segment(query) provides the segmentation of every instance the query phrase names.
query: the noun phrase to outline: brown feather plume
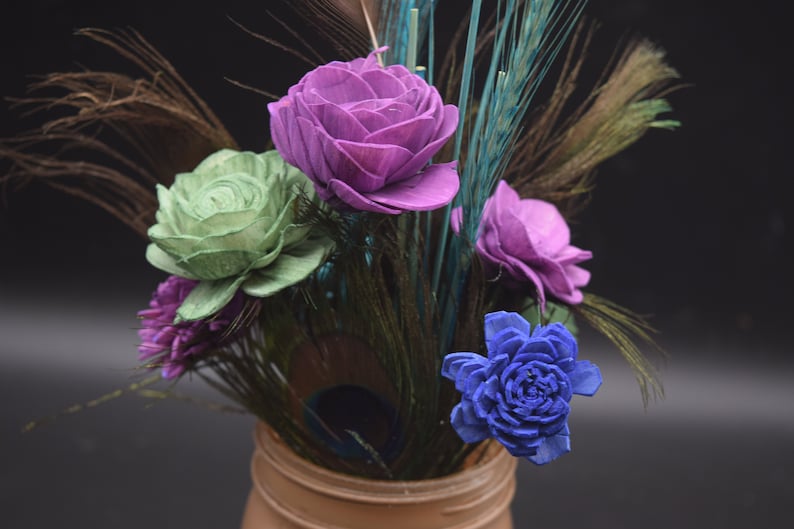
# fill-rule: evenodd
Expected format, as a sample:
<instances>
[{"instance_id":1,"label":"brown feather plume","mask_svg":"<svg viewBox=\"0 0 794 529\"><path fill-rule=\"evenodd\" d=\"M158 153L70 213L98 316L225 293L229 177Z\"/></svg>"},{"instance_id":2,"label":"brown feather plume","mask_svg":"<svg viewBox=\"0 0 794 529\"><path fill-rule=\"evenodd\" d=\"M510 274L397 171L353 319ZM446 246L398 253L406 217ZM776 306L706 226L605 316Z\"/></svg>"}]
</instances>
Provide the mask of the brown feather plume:
<instances>
[{"instance_id":1,"label":"brown feather plume","mask_svg":"<svg viewBox=\"0 0 794 529\"><path fill-rule=\"evenodd\" d=\"M595 28L580 26L573 38L556 84L546 105L534 116L527 133L521 138L508 172L508 178L522 196L531 196L555 202L570 215L580 208L593 183L593 172L599 164L633 144L649 129L655 127L669 128L677 126L676 122L657 119L658 114L668 111L670 107L662 97L675 88L670 86L671 81L678 78L678 73L664 62L664 52L645 40L630 41L612 68L607 67L602 78L568 117L563 119L563 113L577 90L577 83Z\"/></svg>"},{"instance_id":2,"label":"brown feather plume","mask_svg":"<svg viewBox=\"0 0 794 529\"><path fill-rule=\"evenodd\" d=\"M170 184L176 173L190 170L207 155L222 148L236 148L237 144L214 113L158 51L134 30L113 32L96 29L81 29L78 33L108 47L132 63L142 74L136 78L121 73L88 70L79 72L51 73L28 88L37 95L11 100L18 107L29 107L26 114L46 113L47 120L37 129L13 138L0 140L0 159L10 163L10 167L0 179L0 183L17 187L36 181L89 201L109 212L143 236L153 222L156 209L155 183Z\"/></svg>"},{"instance_id":3,"label":"brown feather plume","mask_svg":"<svg viewBox=\"0 0 794 529\"><path fill-rule=\"evenodd\" d=\"M373 27L377 28L377 21L379 12L377 0L283 0L281 1L300 17L307 24L309 29L327 44L332 47L340 59L349 60L366 55L371 50L370 33L364 12L365 8ZM320 62L328 62L326 58Z\"/></svg>"}]
</instances>

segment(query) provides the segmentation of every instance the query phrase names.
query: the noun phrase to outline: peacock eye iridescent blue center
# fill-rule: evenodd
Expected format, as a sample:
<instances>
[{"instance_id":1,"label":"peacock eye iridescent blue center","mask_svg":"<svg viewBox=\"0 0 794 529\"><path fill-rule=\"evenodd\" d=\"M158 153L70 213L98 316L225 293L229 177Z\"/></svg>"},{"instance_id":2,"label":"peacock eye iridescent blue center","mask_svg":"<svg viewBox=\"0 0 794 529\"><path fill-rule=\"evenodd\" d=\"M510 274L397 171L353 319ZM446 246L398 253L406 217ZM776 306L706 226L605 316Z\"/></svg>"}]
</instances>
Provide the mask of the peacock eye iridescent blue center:
<instances>
[{"instance_id":1,"label":"peacock eye iridescent blue center","mask_svg":"<svg viewBox=\"0 0 794 529\"><path fill-rule=\"evenodd\" d=\"M305 402L304 418L311 432L323 441L328 448L341 458L373 460L373 449L382 461L389 461L397 455L402 437L395 407L383 397L366 387L349 384L344 384L324 388L311 395Z\"/></svg>"}]
</instances>

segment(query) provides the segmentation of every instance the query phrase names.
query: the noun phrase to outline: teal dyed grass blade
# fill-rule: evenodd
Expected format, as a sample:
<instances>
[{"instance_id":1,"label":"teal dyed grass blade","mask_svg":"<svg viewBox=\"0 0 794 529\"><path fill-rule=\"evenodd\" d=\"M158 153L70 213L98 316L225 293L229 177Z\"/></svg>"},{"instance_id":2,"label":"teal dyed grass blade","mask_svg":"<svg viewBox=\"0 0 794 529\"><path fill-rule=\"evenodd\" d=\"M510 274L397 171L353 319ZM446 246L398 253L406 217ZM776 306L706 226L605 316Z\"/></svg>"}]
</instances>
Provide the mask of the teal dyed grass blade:
<instances>
[{"instance_id":1,"label":"teal dyed grass blade","mask_svg":"<svg viewBox=\"0 0 794 529\"><path fill-rule=\"evenodd\" d=\"M461 173L461 191L455 204L463 208L462 236L472 242L476 241L480 218L485 202L503 176L511 158L515 142L523 127L523 122L535 93L563 44L569 35L584 6L585 1L561 2L552 0L517 2L511 0L504 4L504 14L496 35L496 40L474 124L469 135L465 157L466 162Z\"/></svg>"},{"instance_id":2,"label":"teal dyed grass blade","mask_svg":"<svg viewBox=\"0 0 794 529\"><path fill-rule=\"evenodd\" d=\"M409 32L411 13L412 8L418 10L418 42L420 46L428 34L430 25L431 13L435 8L436 0L381 0L380 12L377 34L379 44L389 46L389 50L386 55L387 62L391 64L407 64L409 50Z\"/></svg>"},{"instance_id":3,"label":"teal dyed grass blade","mask_svg":"<svg viewBox=\"0 0 794 529\"><path fill-rule=\"evenodd\" d=\"M458 106L461 117L456 134L452 159L459 160L463 138L463 132L466 126L466 117L468 105L473 95L471 91L471 83L473 79L473 68L479 23L482 6L481 0L474 0L472 6L461 79L461 87ZM442 265L445 261L449 264L448 257L457 255L457 249L454 241L450 252L445 252L448 237L449 223L445 220L450 218L453 204L452 203L445 207L438 246L442 250L437 254L433 272L432 287L434 292L438 292ZM460 193L465 192L462 188Z\"/></svg>"},{"instance_id":4,"label":"teal dyed grass blade","mask_svg":"<svg viewBox=\"0 0 794 529\"><path fill-rule=\"evenodd\" d=\"M437 256L433 274L433 289L440 293L442 332L452 337L457 311L455 305L465 279L485 202L507 169L533 97L548 70L571 32L585 5L585 0L560 2L553 0L507 0L498 2L496 21L493 31L493 45L485 79L479 94L474 67L480 16L483 8L481 0L473 2L462 72L459 104L462 119L456 136L453 158L463 160L461 167L461 189L453 205L462 208L462 223L459 237L448 241L448 223L443 223L439 247L443 249ZM441 272L451 281L441 286ZM451 212L451 206L444 212L448 219Z\"/></svg>"}]
</instances>

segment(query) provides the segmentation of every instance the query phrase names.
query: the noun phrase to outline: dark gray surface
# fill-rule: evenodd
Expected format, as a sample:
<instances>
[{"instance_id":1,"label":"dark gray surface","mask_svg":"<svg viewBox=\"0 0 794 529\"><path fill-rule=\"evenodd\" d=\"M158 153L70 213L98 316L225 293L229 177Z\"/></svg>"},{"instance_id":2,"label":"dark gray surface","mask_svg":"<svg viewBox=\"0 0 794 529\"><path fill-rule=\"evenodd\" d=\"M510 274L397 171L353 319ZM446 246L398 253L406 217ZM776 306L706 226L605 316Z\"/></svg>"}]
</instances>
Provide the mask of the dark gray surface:
<instances>
[{"instance_id":1,"label":"dark gray surface","mask_svg":"<svg viewBox=\"0 0 794 529\"><path fill-rule=\"evenodd\" d=\"M248 462L252 447L250 417L217 412L186 402L153 400L129 396L59 419L23 436L18 431L23 423L125 386L129 382L134 359L136 299L100 309L80 303L81 294L61 292L45 309L39 305L35 327L30 305L8 290L0 303L0 383L2 458L0 465L0 504L4 529L61 528L238 528L249 484ZM664 372L667 398L643 410L639 392L627 367L597 339L582 338L582 356L596 360L602 368L606 382L595 398L575 397L571 421L574 451L544 468L521 462L518 493L513 505L517 527L546 528L727 528L786 527L794 511L794 363L777 356L767 359L760 353L722 351L722 355L687 349L687 342L671 346L672 358ZM178 387L189 396L217 401L215 395L197 383L187 382Z\"/></svg>"}]
</instances>

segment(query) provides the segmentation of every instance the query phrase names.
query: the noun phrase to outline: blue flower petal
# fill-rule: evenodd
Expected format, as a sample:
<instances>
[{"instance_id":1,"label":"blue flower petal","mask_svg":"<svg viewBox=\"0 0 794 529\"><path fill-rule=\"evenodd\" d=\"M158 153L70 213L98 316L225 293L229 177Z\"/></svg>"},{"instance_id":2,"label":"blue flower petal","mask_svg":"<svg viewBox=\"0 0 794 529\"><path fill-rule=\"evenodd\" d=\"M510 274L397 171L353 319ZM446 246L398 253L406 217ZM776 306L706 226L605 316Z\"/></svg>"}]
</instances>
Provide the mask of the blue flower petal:
<instances>
[{"instance_id":1,"label":"blue flower petal","mask_svg":"<svg viewBox=\"0 0 794 529\"><path fill-rule=\"evenodd\" d=\"M503 433L492 428L491 431L491 436L498 440L508 451L511 455L516 456L517 451L519 453L525 448L523 444L519 442L515 438L501 434Z\"/></svg>"},{"instance_id":2,"label":"blue flower petal","mask_svg":"<svg viewBox=\"0 0 794 529\"><path fill-rule=\"evenodd\" d=\"M527 341L515 355L513 358L513 362L527 363L533 361L537 361L549 364L554 363L554 358L547 349L539 348L533 341Z\"/></svg>"},{"instance_id":3,"label":"blue flower petal","mask_svg":"<svg viewBox=\"0 0 794 529\"><path fill-rule=\"evenodd\" d=\"M471 401L467 399L463 399L458 405L459 409L458 411L461 415L459 419L464 423L468 425L477 425L485 422L481 418L477 417L476 412L473 405Z\"/></svg>"},{"instance_id":4,"label":"blue flower petal","mask_svg":"<svg viewBox=\"0 0 794 529\"><path fill-rule=\"evenodd\" d=\"M489 437L489 431L485 423L469 423L464 419L464 415L460 404L454 407L451 414L451 424L461 439L466 443L473 443L481 441Z\"/></svg>"},{"instance_id":5,"label":"blue flower petal","mask_svg":"<svg viewBox=\"0 0 794 529\"><path fill-rule=\"evenodd\" d=\"M556 421L546 424L541 424L538 428L539 433L542 437L546 438L554 436L559 434L564 428L567 423L567 415L562 416L558 417Z\"/></svg>"},{"instance_id":6,"label":"blue flower petal","mask_svg":"<svg viewBox=\"0 0 794 529\"><path fill-rule=\"evenodd\" d=\"M479 354L471 352L454 352L446 355L443 360L441 371L441 375L449 379L454 381L460 368L468 362L477 361L481 358L487 365L487 360Z\"/></svg>"},{"instance_id":7,"label":"blue flower petal","mask_svg":"<svg viewBox=\"0 0 794 529\"><path fill-rule=\"evenodd\" d=\"M571 450L570 439L569 435L561 433L550 437L546 437L538 448L535 455L526 458L537 465L543 465L548 463Z\"/></svg>"},{"instance_id":8,"label":"blue flower petal","mask_svg":"<svg viewBox=\"0 0 794 529\"><path fill-rule=\"evenodd\" d=\"M513 436L506 432L503 432L492 426L491 429L491 435L501 443L508 451L512 455L516 457L527 457L535 455L542 442L542 438L538 437L532 438L522 438Z\"/></svg>"},{"instance_id":9,"label":"blue flower petal","mask_svg":"<svg viewBox=\"0 0 794 529\"><path fill-rule=\"evenodd\" d=\"M602 377L598 366L586 360L577 362L573 371L568 375L571 381L573 393L588 396L594 395L602 383Z\"/></svg>"},{"instance_id":10,"label":"blue flower petal","mask_svg":"<svg viewBox=\"0 0 794 529\"><path fill-rule=\"evenodd\" d=\"M532 338L544 338L552 343L558 359L571 358L576 359L578 352L578 346L575 338L562 323L556 322L545 326L537 326L533 334Z\"/></svg>"},{"instance_id":11,"label":"blue flower petal","mask_svg":"<svg viewBox=\"0 0 794 529\"><path fill-rule=\"evenodd\" d=\"M499 379L496 375L492 375L494 376L489 377L484 384L484 392L487 397L495 401L497 393L500 388Z\"/></svg>"},{"instance_id":12,"label":"blue flower petal","mask_svg":"<svg viewBox=\"0 0 794 529\"><path fill-rule=\"evenodd\" d=\"M488 362L490 361L489 374L498 374L508 366L511 362L509 355L505 354L498 354L494 355L489 355Z\"/></svg>"},{"instance_id":13,"label":"blue flower petal","mask_svg":"<svg viewBox=\"0 0 794 529\"><path fill-rule=\"evenodd\" d=\"M487 375L487 368L474 363L470 363L465 365L458 373L456 380L456 389L462 393L463 395L471 397L485 380Z\"/></svg>"},{"instance_id":14,"label":"blue flower petal","mask_svg":"<svg viewBox=\"0 0 794 529\"><path fill-rule=\"evenodd\" d=\"M539 430L536 426L529 424L525 424L519 427L515 427L511 428L511 433L517 437L525 439L533 439L538 438L539 434Z\"/></svg>"},{"instance_id":15,"label":"blue flower petal","mask_svg":"<svg viewBox=\"0 0 794 529\"><path fill-rule=\"evenodd\" d=\"M506 388L509 380L515 379L516 375L516 371L521 370L521 364L515 363L511 363L505 367L499 375L499 379L501 384Z\"/></svg>"},{"instance_id":16,"label":"blue flower petal","mask_svg":"<svg viewBox=\"0 0 794 529\"><path fill-rule=\"evenodd\" d=\"M593 395L601 384L601 373L595 365L587 361L576 362L578 347L575 339L564 325L557 323L531 329L529 323L516 313L497 312L486 315L485 330L488 358L474 353L452 353L445 358L441 374L455 380L456 388L462 393L461 401L452 412L452 425L465 443L476 442L491 437L502 443L512 455L527 458L536 464L545 464L571 450L567 421L570 410L569 403L573 394Z\"/></svg>"},{"instance_id":17,"label":"blue flower petal","mask_svg":"<svg viewBox=\"0 0 794 529\"><path fill-rule=\"evenodd\" d=\"M511 359L515 356L516 352L522 349L527 339L525 336L517 335L509 330L504 330L493 340L490 343L488 350L488 354L489 358L494 358L501 355L506 355Z\"/></svg>"},{"instance_id":18,"label":"blue flower petal","mask_svg":"<svg viewBox=\"0 0 794 529\"><path fill-rule=\"evenodd\" d=\"M552 363L556 362L558 355L553 343L546 337L540 336L542 337L533 337L530 341L526 341L518 352L516 357L524 358L527 355L531 355L535 357L534 359L540 360L542 361L546 359L546 363Z\"/></svg>"},{"instance_id":19,"label":"blue flower petal","mask_svg":"<svg viewBox=\"0 0 794 529\"><path fill-rule=\"evenodd\" d=\"M485 419L494 407L494 401L486 396L484 395L485 389L485 384L481 382L472 393L471 401L478 418Z\"/></svg>"},{"instance_id":20,"label":"blue flower petal","mask_svg":"<svg viewBox=\"0 0 794 529\"><path fill-rule=\"evenodd\" d=\"M536 421L542 425L555 424L561 419L566 420L570 410L570 406L564 401L560 399L554 399L550 404L549 409L543 411L543 415L539 416Z\"/></svg>"},{"instance_id":21,"label":"blue flower petal","mask_svg":"<svg viewBox=\"0 0 794 529\"><path fill-rule=\"evenodd\" d=\"M488 423L500 424L504 428L512 432L513 432L515 428L520 426L521 422L510 412L513 410L505 409L502 405L494 408L488 416Z\"/></svg>"},{"instance_id":22,"label":"blue flower petal","mask_svg":"<svg viewBox=\"0 0 794 529\"><path fill-rule=\"evenodd\" d=\"M504 329L515 329L529 337L531 328L531 324L519 314L514 312L498 311L486 314L484 327L486 344L500 331Z\"/></svg>"}]
</instances>

